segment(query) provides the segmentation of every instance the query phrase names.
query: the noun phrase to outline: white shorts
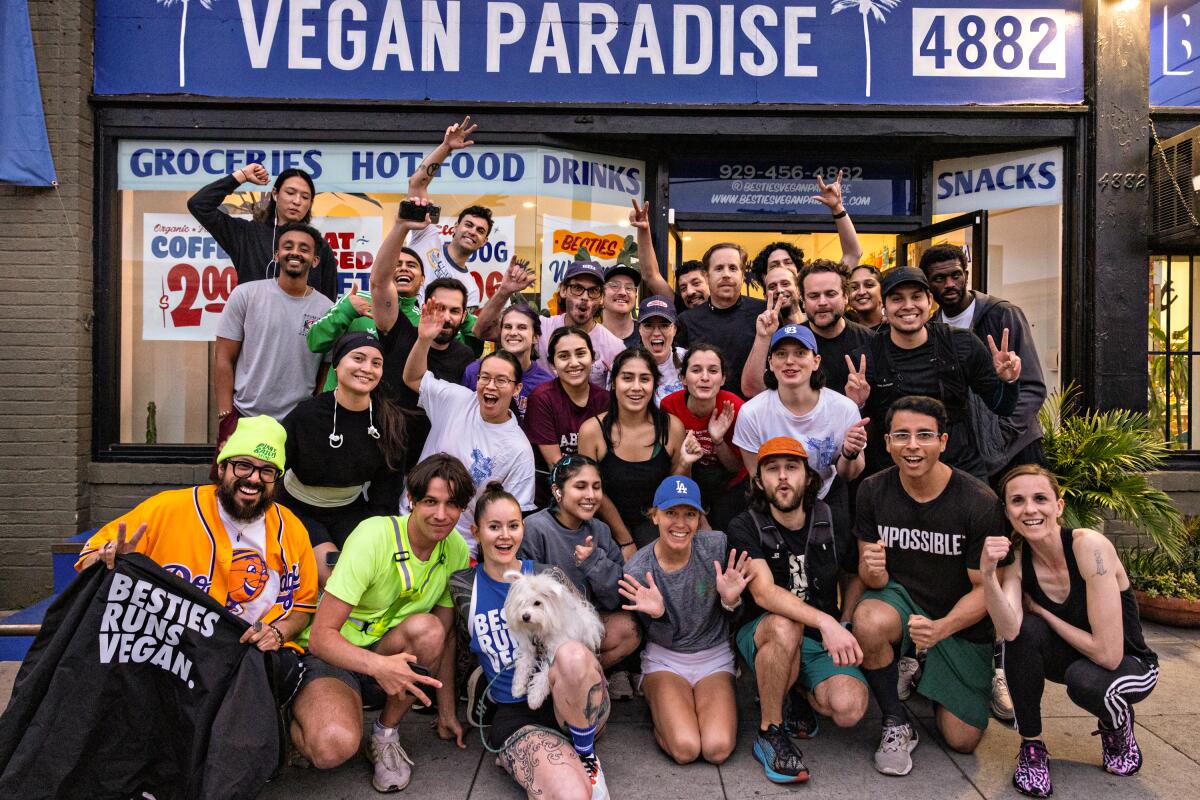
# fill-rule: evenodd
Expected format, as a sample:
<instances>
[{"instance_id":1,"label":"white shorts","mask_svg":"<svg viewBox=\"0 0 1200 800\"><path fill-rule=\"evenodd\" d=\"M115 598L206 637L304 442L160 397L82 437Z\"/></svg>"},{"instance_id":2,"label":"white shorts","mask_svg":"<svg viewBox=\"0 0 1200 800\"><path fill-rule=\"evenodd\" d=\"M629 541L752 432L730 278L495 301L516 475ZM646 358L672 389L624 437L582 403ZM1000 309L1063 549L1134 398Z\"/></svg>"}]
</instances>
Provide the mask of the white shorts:
<instances>
[{"instance_id":1,"label":"white shorts","mask_svg":"<svg viewBox=\"0 0 1200 800\"><path fill-rule=\"evenodd\" d=\"M717 673L724 672L735 674L735 662L733 650L730 644L726 642L704 650L688 653L675 651L648 641L641 656L641 667L643 676L658 672L671 672L684 678L693 687L703 679Z\"/></svg>"}]
</instances>

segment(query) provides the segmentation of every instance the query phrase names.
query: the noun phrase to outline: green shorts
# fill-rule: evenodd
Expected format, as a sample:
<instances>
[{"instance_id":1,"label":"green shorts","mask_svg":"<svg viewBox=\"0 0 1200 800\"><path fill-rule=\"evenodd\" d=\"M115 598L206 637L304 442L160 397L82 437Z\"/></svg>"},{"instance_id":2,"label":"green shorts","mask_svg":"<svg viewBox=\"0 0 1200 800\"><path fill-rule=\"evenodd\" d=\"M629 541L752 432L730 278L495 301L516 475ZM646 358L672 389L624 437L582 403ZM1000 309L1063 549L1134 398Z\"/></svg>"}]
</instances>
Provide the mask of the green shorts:
<instances>
[{"instance_id":1,"label":"green shorts","mask_svg":"<svg viewBox=\"0 0 1200 800\"><path fill-rule=\"evenodd\" d=\"M803 639L800 656L800 668L797 682L807 691L812 692L818 684L836 675L849 675L866 684L865 677L858 667L836 665L831 656L820 641L805 635ZM763 613L738 629L735 639L738 650L753 674L757 650L755 636L757 628L767 614Z\"/></svg>"},{"instance_id":2,"label":"green shorts","mask_svg":"<svg viewBox=\"0 0 1200 800\"><path fill-rule=\"evenodd\" d=\"M939 705L964 722L979 729L987 729L993 674L993 657L994 645L990 643L974 643L953 635L938 643L928 651L917 692L931 701ZM901 653L908 652L911 642L908 632L908 620L911 615L929 616L912 599L907 590L895 581L890 581L883 589L867 590L862 598L882 601L896 610L900 616L902 631Z\"/></svg>"}]
</instances>

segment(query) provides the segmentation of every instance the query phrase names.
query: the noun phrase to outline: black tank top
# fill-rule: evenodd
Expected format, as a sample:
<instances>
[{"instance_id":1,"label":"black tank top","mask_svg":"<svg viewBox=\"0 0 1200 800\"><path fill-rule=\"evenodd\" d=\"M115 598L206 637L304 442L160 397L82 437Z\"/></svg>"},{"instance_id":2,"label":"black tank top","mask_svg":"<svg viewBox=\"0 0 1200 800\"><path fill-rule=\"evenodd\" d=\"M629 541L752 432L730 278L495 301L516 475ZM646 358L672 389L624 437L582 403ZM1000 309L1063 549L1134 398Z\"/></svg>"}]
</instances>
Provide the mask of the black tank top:
<instances>
[{"instance_id":1,"label":"black tank top","mask_svg":"<svg viewBox=\"0 0 1200 800\"><path fill-rule=\"evenodd\" d=\"M1032 558L1032 547L1022 546L1022 589L1037 603L1064 621L1079 629L1091 632L1087 610L1086 583L1079 569L1073 549L1073 529L1064 529L1060 530L1069 578L1069 592L1064 602L1058 603L1047 597L1038 581ZM1124 639L1124 654L1135 656L1148 663L1157 663L1157 655L1145 644L1136 600L1131 586L1121 592L1122 620Z\"/></svg>"},{"instance_id":2,"label":"black tank top","mask_svg":"<svg viewBox=\"0 0 1200 800\"><path fill-rule=\"evenodd\" d=\"M646 516L655 492L662 480L671 474L672 460L666 446L668 426L655 421L655 443L651 457L643 461L628 461L617 456L610 434L602 423L601 428L607 452L599 463L604 493L614 504L624 524L634 538L636 544L640 547L653 540L656 535Z\"/></svg>"}]
</instances>

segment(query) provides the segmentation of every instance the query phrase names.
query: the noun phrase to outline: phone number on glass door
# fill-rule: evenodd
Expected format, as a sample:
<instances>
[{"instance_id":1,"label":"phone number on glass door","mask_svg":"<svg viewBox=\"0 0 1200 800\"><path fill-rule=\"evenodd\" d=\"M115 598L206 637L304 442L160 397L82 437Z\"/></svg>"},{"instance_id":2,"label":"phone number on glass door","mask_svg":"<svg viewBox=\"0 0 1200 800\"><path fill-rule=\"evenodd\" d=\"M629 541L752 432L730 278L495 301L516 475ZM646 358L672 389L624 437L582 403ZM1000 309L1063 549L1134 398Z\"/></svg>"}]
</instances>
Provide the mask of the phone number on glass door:
<instances>
[{"instance_id":1,"label":"phone number on glass door","mask_svg":"<svg viewBox=\"0 0 1200 800\"><path fill-rule=\"evenodd\" d=\"M752 164L721 164L718 170L718 178L723 179L751 179L758 178L777 179L814 180L818 178L828 181L836 180L840 171L844 179L851 180L862 178L862 167L846 167L826 166L807 169L799 165L773 165L765 167Z\"/></svg>"}]
</instances>

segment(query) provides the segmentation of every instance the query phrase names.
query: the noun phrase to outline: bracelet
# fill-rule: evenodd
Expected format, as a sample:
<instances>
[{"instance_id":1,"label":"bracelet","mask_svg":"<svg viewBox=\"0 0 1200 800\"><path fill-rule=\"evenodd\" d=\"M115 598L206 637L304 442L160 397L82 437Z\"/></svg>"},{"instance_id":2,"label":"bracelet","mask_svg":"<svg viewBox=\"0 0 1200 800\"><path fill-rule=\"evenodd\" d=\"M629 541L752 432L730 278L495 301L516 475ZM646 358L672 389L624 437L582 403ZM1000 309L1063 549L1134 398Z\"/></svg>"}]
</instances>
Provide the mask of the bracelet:
<instances>
[{"instance_id":1,"label":"bracelet","mask_svg":"<svg viewBox=\"0 0 1200 800\"><path fill-rule=\"evenodd\" d=\"M862 451L856 452L852 455L847 452L843 446L841 453L842 457L849 461L855 460L859 455Z\"/></svg>"},{"instance_id":2,"label":"bracelet","mask_svg":"<svg viewBox=\"0 0 1200 800\"><path fill-rule=\"evenodd\" d=\"M846 217L849 213L844 209L840 212L832 214L832 219L837 220Z\"/></svg>"},{"instance_id":3,"label":"bracelet","mask_svg":"<svg viewBox=\"0 0 1200 800\"><path fill-rule=\"evenodd\" d=\"M279 647L283 647L285 640L284 636L282 633L276 626L273 622L268 626L275 635Z\"/></svg>"},{"instance_id":4,"label":"bracelet","mask_svg":"<svg viewBox=\"0 0 1200 800\"><path fill-rule=\"evenodd\" d=\"M728 612L732 612L737 610L742 604L742 599L739 597L736 603L732 605L728 605L721 599L721 605L724 610Z\"/></svg>"},{"instance_id":5,"label":"bracelet","mask_svg":"<svg viewBox=\"0 0 1200 800\"><path fill-rule=\"evenodd\" d=\"M619 547L635 546L635 543L632 539L624 543L620 542L616 542Z\"/></svg>"},{"instance_id":6,"label":"bracelet","mask_svg":"<svg viewBox=\"0 0 1200 800\"><path fill-rule=\"evenodd\" d=\"M217 416L217 420L222 420L231 415L233 411L229 410L224 411L218 411Z\"/></svg>"}]
</instances>

